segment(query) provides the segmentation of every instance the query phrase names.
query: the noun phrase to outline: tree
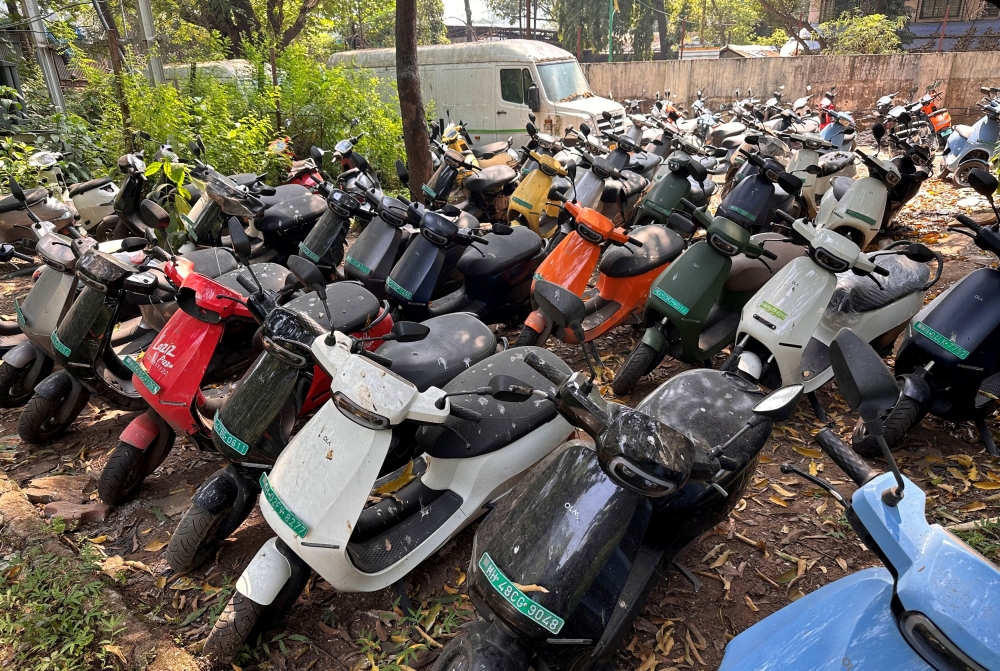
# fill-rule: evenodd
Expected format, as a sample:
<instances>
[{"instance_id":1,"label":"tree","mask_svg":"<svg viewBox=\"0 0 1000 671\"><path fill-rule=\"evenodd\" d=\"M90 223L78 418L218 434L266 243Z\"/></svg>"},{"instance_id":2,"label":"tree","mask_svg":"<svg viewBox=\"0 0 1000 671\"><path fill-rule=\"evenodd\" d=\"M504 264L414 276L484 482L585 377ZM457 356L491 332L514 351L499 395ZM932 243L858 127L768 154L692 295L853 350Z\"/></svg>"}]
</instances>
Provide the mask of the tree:
<instances>
[{"instance_id":1,"label":"tree","mask_svg":"<svg viewBox=\"0 0 1000 671\"><path fill-rule=\"evenodd\" d=\"M470 0L465 0L464 5L466 17L466 41L471 42L476 41L475 33L473 28L471 7Z\"/></svg>"},{"instance_id":2,"label":"tree","mask_svg":"<svg viewBox=\"0 0 1000 671\"><path fill-rule=\"evenodd\" d=\"M246 55L250 40L263 38L281 49L287 47L305 28L311 13L319 6L321 0L299 0L299 4L286 13L286 0L266 0L263 7L264 17L259 16L256 8L257 4L251 0L202 0L193 3L182 0L169 0L170 10L184 21L218 33L228 40L229 56L238 58Z\"/></svg>"},{"instance_id":3,"label":"tree","mask_svg":"<svg viewBox=\"0 0 1000 671\"><path fill-rule=\"evenodd\" d=\"M430 154L430 143L421 93L417 52L417 0L396 0L396 24L395 28L397 87L400 104L404 141L410 178L411 192L414 198L422 201L422 186L430 180L432 169Z\"/></svg>"},{"instance_id":4,"label":"tree","mask_svg":"<svg viewBox=\"0 0 1000 671\"><path fill-rule=\"evenodd\" d=\"M845 12L838 19L821 24L818 30L826 36L826 46L823 53L838 55L869 54L889 54L902 52L901 40L897 32L906 26L906 17L898 16L893 19L881 14L863 15L859 13L852 14Z\"/></svg>"}]
</instances>

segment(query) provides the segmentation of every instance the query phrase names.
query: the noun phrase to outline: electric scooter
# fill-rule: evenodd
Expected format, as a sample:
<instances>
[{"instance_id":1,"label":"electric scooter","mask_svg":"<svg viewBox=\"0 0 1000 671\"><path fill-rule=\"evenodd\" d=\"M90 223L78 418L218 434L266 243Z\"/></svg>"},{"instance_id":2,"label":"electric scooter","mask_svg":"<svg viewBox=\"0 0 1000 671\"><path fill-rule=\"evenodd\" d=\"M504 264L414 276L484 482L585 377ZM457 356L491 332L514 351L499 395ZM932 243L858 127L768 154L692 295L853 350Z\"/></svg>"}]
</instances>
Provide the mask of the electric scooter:
<instances>
[{"instance_id":1,"label":"electric scooter","mask_svg":"<svg viewBox=\"0 0 1000 671\"><path fill-rule=\"evenodd\" d=\"M985 115L971 127L959 124L952 127L954 132L948 137L947 146L943 152L942 170L939 177L945 177L950 173L955 186L959 188L969 188L968 175L974 169L989 171L990 158L1000 140L1000 87L979 87L985 98L977 105Z\"/></svg>"},{"instance_id":2,"label":"electric scooter","mask_svg":"<svg viewBox=\"0 0 1000 671\"><path fill-rule=\"evenodd\" d=\"M829 346L837 332L847 325L878 349L890 352L897 336L922 305L925 293L940 279L943 263L942 255L916 243L897 242L876 253L866 254L855 244L840 234L808 224L804 219L795 220L779 210L779 215L808 246L808 255L794 260L783 268L748 301L742 312L735 345L725 365L724 370L738 369L744 375L768 388L803 383L818 418L826 420L814 391L832 378ZM936 275L929 281L927 261L937 261Z\"/></svg>"},{"instance_id":3,"label":"electric scooter","mask_svg":"<svg viewBox=\"0 0 1000 671\"><path fill-rule=\"evenodd\" d=\"M900 389L899 397L882 415L884 437L890 448L898 447L906 434L929 413L953 422L973 421L980 437L990 454L1000 456L986 421L1000 405L1000 361L997 356L1000 346L1000 314L994 305L1000 295L1000 272L995 268L981 268L969 274L948 288L915 315L908 325L895 359L895 370ZM997 224L982 227L964 214L957 217L961 225L948 228L972 237L976 246L989 253L1000 256L1000 235ZM877 441L867 433L864 422L858 422L852 440L854 449L864 456L878 456L879 448ZM969 174L969 183L979 193L992 202L998 180L989 173L976 169Z\"/></svg>"},{"instance_id":4,"label":"electric scooter","mask_svg":"<svg viewBox=\"0 0 1000 671\"><path fill-rule=\"evenodd\" d=\"M134 419L123 432L99 479L98 492L105 503L118 506L133 497L146 477L153 472L166 457L173 445L176 432L181 432L203 450L211 449L211 421L215 411L222 406L230 390L229 384L209 390L208 384L225 381L242 374L256 358L253 345L256 323L262 322L277 303L289 295L296 285L285 283L291 272L270 262L249 265L250 242L236 218L228 222L235 255L244 266L213 279L193 272L184 278L177 292L177 310L140 358L126 357L123 363L132 373L132 386L150 408Z\"/></svg>"},{"instance_id":5,"label":"electric scooter","mask_svg":"<svg viewBox=\"0 0 1000 671\"><path fill-rule=\"evenodd\" d=\"M775 233L751 235L746 229L721 216L712 217L695 209L692 219L678 212L671 215L670 227L693 234L699 226L706 231L706 236L686 249L653 283L646 304L644 317L645 333L614 378L612 388L616 395L623 396L631 392L639 378L652 372L667 355L689 364L707 362L735 339L742 309L749 299L779 271L794 259L804 255L804 249Z\"/></svg>"},{"instance_id":6,"label":"electric scooter","mask_svg":"<svg viewBox=\"0 0 1000 671\"><path fill-rule=\"evenodd\" d=\"M825 671L864 668L918 671L1000 669L1000 644L996 635L1000 622L995 605L1000 597L1000 570L942 526L926 522L926 494L900 472L881 434L880 411L895 400L898 387L881 359L862 338L844 328L831 343L830 355L840 390L879 443L890 472L878 474L846 446L828 427L815 436L826 455L859 486L848 501L830 483L784 463L781 472L794 473L825 490L846 509L846 517L861 541L885 566L869 568L829 584L786 606L738 635L727 644L720 671L757 671L761 669L813 669Z\"/></svg>"},{"instance_id":7,"label":"electric scooter","mask_svg":"<svg viewBox=\"0 0 1000 671\"><path fill-rule=\"evenodd\" d=\"M546 392L569 422L586 432L594 441L570 440L543 460L495 506L476 532L469 571L469 594L482 620L464 626L439 656L433 671L520 671L543 668L555 671L607 669L661 577L673 567L699 586L698 579L679 562L685 550L717 523L724 521L748 484L773 424L789 418L803 393L799 384L765 396L756 386L734 375L712 370L686 371L663 384L634 409L604 400L585 373L566 374L529 355L524 359L559 390ZM539 303L550 317L568 329L579 330L585 307L580 299L550 284L539 290ZM536 585L544 589L528 592L521 585Z\"/></svg>"},{"instance_id":8,"label":"electric scooter","mask_svg":"<svg viewBox=\"0 0 1000 671\"><path fill-rule=\"evenodd\" d=\"M571 370L556 356L542 349L512 350L491 356L460 374L442 390L433 386L420 393L415 385L375 362L349 335L336 333L315 339L312 353L332 377L332 397L291 441L268 474L261 477L261 513L278 537L266 541L239 578L236 590L206 641L202 652L217 665L228 665L254 631L265 628L288 612L314 569L337 590L369 592L398 583L425 559L491 507L534 465L574 431L547 396L532 396L531 388L549 389L548 381L523 362L532 352L566 376ZM413 421L421 425L413 449L414 459L392 473L378 477L398 431ZM427 327L401 321L393 327L398 341L425 338Z\"/></svg>"},{"instance_id":9,"label":"electric scooter","mask_svg":"<svg viewBox=\"0 0 1000 671\"><path fill-rule=\"evenodd\" d=\"M722 216L746 228L752 233L768 232L776 210L804 212L800 193L803 183L800 178L791 174L775 159L739 148L738 153L745 157L747 170L756 169L738 183L723 199L716 211L717 216ZM752 145L760 143L760 136L747 135L744 142Z\"/></svg>"},{"instance_id":10,"label":"electric scooter","mask_svg":"<svg viewBox=\"0 0 1000 671\"><path fill-rule=\"evenodd\" d=\"M28 163L38 171L38 182L40 186L50 189L53 196L70 205L75 212L76 223L89 233L106 217L113 213L113 202L119 189L110 177L99 178L69 185L59 162L67 157L62 152L45 150L36 152L29 157Z\"/></svg>"},{"instance_id":11,"label":"electric scooter","mask_svg":"<svg viewBox=\"0 0 1000 671\"><path fill-rule=\"evenodd\" d=\"M697 142L695 136L675 134L667 141L676 149L667 156L663 166L653 175L651 187L641 196L631 223L635 228L654 223L667 226L670 215L684 199L700 210L705 209L716 189L716 183L709 178L708 171L703 159L715 156L715 150Z\"/></svg>"}]
</instances>

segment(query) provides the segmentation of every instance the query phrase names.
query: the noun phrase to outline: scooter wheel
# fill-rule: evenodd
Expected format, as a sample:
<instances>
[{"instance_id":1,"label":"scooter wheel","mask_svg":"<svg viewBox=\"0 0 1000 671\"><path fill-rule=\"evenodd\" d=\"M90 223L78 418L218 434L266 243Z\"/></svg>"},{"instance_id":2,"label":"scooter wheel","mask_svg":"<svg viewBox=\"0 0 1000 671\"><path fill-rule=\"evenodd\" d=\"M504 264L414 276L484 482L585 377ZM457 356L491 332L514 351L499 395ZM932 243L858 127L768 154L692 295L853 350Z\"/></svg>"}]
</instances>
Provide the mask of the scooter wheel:
<instances>
[{"instance_id":1,"label":"scooter wheel","mask_svg":"<svg viewBox=\"0 0 1000 671\"><path fill-rule=\"evenodd\" d=\"M33 387L27 383L32 368L31 364L18 368L6 362L0 364L0 408L15 408L23 406L34 394Z\"/></svg>"},{"instance_id":2,"label":"scooter wheel","mask_svg":"<svg viewBox=\"0 0 1000 671\"><path fill-rule=\"evenodd\" d=\"M203 647L203 654L215 666L221 668L230 666L243 646L257 627L267 607L257 603L236 591L216 622Z\"/></svg>"},{"instance_id":3,"label":"scooter wheel","mask_svg":"<svg viewBox=\"0 0 1000 671\"><path fill-rule=\"evenodd\" d=\"M25 406L18 421L18 433L21 439L27 443L37 445L46 443L62 435L76 419L78 412L72 412L72 409L63 407L65 399L50 399L35 393Z\"/></svg>"},{"instance_id":4,"label":"scooter wheel","mask_svg":"<svg viewBox=\"0 0 1000 671\"><path fill-rule=\"evenodd\" d=\"M896 448L903 440L906 434L919 423L927 415L927 409L923 408L916 400L901 395L897 403L883 420L883 432L887 445L892 449ZM881 449L875 437L869 435L865 429L863 421L859 419L852 434L852 447L860 455L867 458L882 457Z\"/></svg>"},{"instance_id":5,"label":"scooter wheel","mask_svg":"<svg viewBox=\"0 0 1000 671\"><path fill-rule=\"evenodd\" d=\"M633 351L625 363L615 375L612 384L612 389L616 396L627 396L633 389L641 377L649 372L654 363L657 356L657 350L644 343L640 343Z\"/></svg>"},{"instance_id":6,"label":"scooter wheel","mask_svg":"<svg viewBox=\"0 0 1000 671\"><path fill-rule=\"evenodd\" d=\"M980 169L989 172L989 167L986 161L975 159L961 163L952 175L953 184L958 188L969 188L970 185L968 179L970 174L973 169Z\"/></svg>"},{"instance_id":7,"label":"scooter wheel","mask_svg":"<svg viewBox=\"0 0 1000 671\"><path fill-rule=\"evenodd\" d=\"M489 635L490 623L483 621L476 621L463 626L456 637L445 647L432 667L432 671L463 671L481 669L488 669L492 671L521 671L528 668L528 656L523 649L516 645L506 646L498 645Z\"/></svg>"},{"instance_id":8,"label":"scooter wheel","mask_svg":"<svg viewBox=\"0 0 1000 671\"><path fill-rule=\"evenodd\" d=\"M543 346L544 342L541 334L533 329L528 325L524 325L513 345L513 347L535 346Z\"/></svg>"},{"instance_id":9,"label":"scooter wheel","mask_svg":"<svg viewBox=\"0 0 1000 671\"><path fill-rule=\"evenodd\" d=\"M192 504L185 513L172 535L167 550L167 561L171 568L180 573L197 567L210 557L219 544L226 536L219 537L221 524L231 510L231 506L213 514L209 511Z\"/></svg>"},{"instance_id":10,"label":"scooter wheel","mask_svg":"<svg viewBox=\"0 0 1000 671\"><path fill-rule=\"evenodd\" d=\"M112 505L120 505L132 499L147 476L153 472L166 457L173 444L175 435L171 428L162 429L153 444L143 450L125 442L120 442L105 465L98 483L98 493L103 502Z\"/></svg>"}]
</instances>

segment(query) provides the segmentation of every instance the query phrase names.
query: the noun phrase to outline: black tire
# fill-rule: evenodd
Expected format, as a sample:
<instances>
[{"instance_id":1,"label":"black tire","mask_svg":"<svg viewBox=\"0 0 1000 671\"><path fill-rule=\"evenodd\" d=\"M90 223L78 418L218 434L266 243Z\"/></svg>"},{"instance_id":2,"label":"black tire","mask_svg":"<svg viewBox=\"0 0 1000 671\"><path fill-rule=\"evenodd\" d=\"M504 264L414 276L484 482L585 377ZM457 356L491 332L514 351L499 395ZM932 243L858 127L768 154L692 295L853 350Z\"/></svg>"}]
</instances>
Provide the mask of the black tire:
<instances>
[{"instance_id":1,"label":"black tire","mask_svg":"<svg viewBox=\"0 0 1000 671\"><path fill-rule=\"evenodd\" d=\"M906 396L901 396L896 405L883 421L884 438L891 450L897 448L907 433L918 424L927 414L927 409L923 407L916 401ZM869 458L881 457L882 453L877 441L865 431L863 421L859 419L852 434L852 446L859 455Z\"/></svg>"},{"instance_id":2,"label":"black tire","mask_svg":"<svg viewBox=\"0 0 1000 671\"><path fill-rule=\"evenodd\" d=\"M167 456L175 438L173 430L163 427L153 444L143 450L125 442L120 442L105 465L98 483L98 492L102 501L110 505L120 505L132 499L147 476L153 472Z\"/></svg>"},{"instance_id":3,"label":"black tire","mask_svg":"<svg viewBox=\"0 0 1000 671\"><path fill-rule=\"evenodd\" d=\"M26 384L29 377L33 364L30 363L20 368L15 367L9 363L3 362L0 366L0 408L15 408L24 406L32 396L34 392L32 386Z\"/></svg>"},{"instance_id":4,"label":"black tire","mask_svg":"<svg viewBox=\"0 0 1000 671\"><path fill-rule=\"evenodd\" d=\"M185 513L172 534L167 550L167 560L170 567L180 574L195 568L211 557L219 544L229 534L221 535L221 525L232 509L231 505L214 514L193 504Z\"/></svg>"},{"instance_id":5,"label":"black tire","mask_svg":"<svg viewBox=\"0 0 1000 671\"><path fill-rule=\"evenodd\" d=\"M517 646L509 646L499 645L491 639L489 633L490 623L483 621L475 621L462 626L457 634L442 651L435 662L432 671L471 671L479 669L487 669L491 671L522 671L528 667L528 655Z\"/></svg>"},{"instance_id":6,"label":"black tire","mask_svg":"<svg viewBox=\"0 0 1000 671\"><path fill-rule=\"evenodd\" d=\"M512 347L537 346L543 346L542 335L527 325L524 325Z\"/></svg>"},{"instance_id":7,"label":"black tire","mask_svg":"<svg viewBox=\"0 0 1000 671\"><path fill-rule=\"evenodd\" d=\"M216 622L203 647L203 655L208 658L212 665L219 668L229 667L243 646L258 627L267 607L256 603L238 592L235 592Z\"/></svg>"},{"instance_id":8,"label":"black tire","mask_svg":"<svg viewBox=\"0 0 1000 671\"><path fill-rule=\"evenodd\" d=\"M50 399L35 393L25 406L18 421L18 433L21 439L27 443L37 445L46 443L60 436L72 425L79 413L64 407L65 399Z\"/></svg>"},{"instance_id":9,"label":"black tire","mask_svg":"<svg viewBox=\"0 0 1000 671\"><path fill-rule=\"evenodd\" d=\"M631 392L641 377L649 372L650 368L654 366L658 353L656 349L645 343L640 342L630 355L624 364L615 375L612 384L612 390L616 396L626 396Z\"/></svg>"},{"instance_id":10,"label":"black tire","mask_svg":"<svg viewBox=\"0 0 1000 671\"><path fill-rule=\"evenodd\" d=\"M969 188L968 177L972 169L977 168L989 172L989 166L985 160L977 159L972 159L962 162L952 174L952 182L956 188Z\"/></svg>"}]
</instances>

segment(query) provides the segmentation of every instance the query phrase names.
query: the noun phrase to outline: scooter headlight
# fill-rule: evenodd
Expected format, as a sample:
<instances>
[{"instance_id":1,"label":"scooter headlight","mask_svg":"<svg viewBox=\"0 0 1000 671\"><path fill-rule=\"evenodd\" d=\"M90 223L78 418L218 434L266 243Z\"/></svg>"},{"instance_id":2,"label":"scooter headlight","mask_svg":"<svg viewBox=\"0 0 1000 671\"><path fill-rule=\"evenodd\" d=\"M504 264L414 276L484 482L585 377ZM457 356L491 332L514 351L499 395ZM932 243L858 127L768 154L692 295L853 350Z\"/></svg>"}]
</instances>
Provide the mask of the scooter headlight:
<instances>
[{"instance_id":1,"label":"scooter headlight","mask_svg":"<svg viewBox=\"0 0 1000 671\"><path fill-rule=\"evenodd\" d=\"M736 256L739 252L739 247L726 240L716 233L712 233L709 237L709 244L718 251L728 256Z\"/></svg>"},{"instance_id":2,"label":"scooter headlight","mask_svg":"<svg viewBox=\"0 0 1000 671\"><path fill-rule=\"evenodd\" d=\"M899 627L903 636L911 647L932 667L938 671L985 671L985 668L974 661L953 643L923 614L915 611L903 612L899 619Z\"/></svg>"},{"instance_id":3,"label":"scooter headlight","mask_svg":"<svg viewBox=\"0 0 1000 671\"><path fill-rule=\"evenodd\" d=\"M364 408L354 402L343 393L338 391L333 396L334 402L343 415L352 421L366 428L374 430L383 430L390 428L390 420L387 418Z\"/></svg>"},{"instance_id":4,"label":"scooter headlight","mask_svg":"<svg viewBox=\"0 0 1000 671\"><path fill-rule=\"evenodd\" d=\"M814 255L814 259L819 265L832 272L837 273L843 272L849 269L850 263L821 248L815 250Z\"/></svg>"},{"instance_id":5,"label":"scooter headlight","mask_svg":"<svg viewBox=\"0 0 1000 671\"><path fill-rule=\"evenodd\" d=\"M900 182L901 178L899 174L895 172L891 171L887 171L885 177L885 181L887 185L891 187L896 185Z\"/></svg>"}]
</instances>

